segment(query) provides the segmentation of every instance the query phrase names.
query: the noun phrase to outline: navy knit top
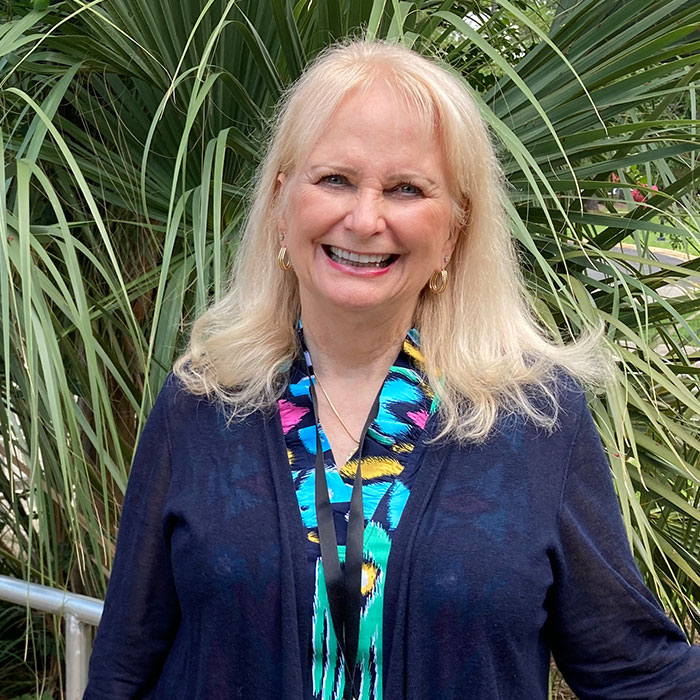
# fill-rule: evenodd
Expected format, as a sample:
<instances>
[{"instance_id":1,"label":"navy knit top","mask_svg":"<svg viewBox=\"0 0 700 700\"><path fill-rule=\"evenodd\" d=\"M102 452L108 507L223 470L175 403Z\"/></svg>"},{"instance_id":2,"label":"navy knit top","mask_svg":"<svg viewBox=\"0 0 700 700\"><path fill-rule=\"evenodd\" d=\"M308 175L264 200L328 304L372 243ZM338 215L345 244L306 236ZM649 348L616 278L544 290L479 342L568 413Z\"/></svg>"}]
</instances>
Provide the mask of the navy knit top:
<instances>
[{"instance_id":1,"label":"navy knit top","mask_svg":"<svg viewBox=\"0 0 700 700\"><path fill-rule=\"evenodd\" d=\"M383 698L389 700L547 700L550 651L580 700L700 700L700 649L689 645L643 583L631 556L606 460L581 389L564 376L557 385L561 408L557 428L549 434L516 416L502 418L484 444L462 446L450 440L428 444L392 540L383 599ZM307 537L289 464L279 411L259 413L231 423L214 402L192 396L171 376L163 388L142 435L130 477L103 619L96 638L84 700L305 700L313 688L311 650L313 589L308 567ZM426 437L436 434L438 412L425 423Z\"/></svg>"}]
</instances>

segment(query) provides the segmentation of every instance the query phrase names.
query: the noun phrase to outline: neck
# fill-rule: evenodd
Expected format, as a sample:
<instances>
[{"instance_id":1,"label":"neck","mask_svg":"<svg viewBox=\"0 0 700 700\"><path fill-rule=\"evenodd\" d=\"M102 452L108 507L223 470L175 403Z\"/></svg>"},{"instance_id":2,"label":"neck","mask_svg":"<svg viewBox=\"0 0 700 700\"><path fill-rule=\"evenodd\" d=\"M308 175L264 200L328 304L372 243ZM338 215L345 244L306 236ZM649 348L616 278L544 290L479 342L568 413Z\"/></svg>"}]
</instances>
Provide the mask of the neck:
<instances>
[{"instance_id":1,"label":"neck","mask_svg":"<svg viewBox=\"0 0 700 700\"><path fill-rule=\"evenodd\" d=\"M411 325L411 316L389 315L382 317L375 313L340 310L322 314L302 306L302 320L304 335L314 366L314 371L325 381L331 378L352 380L358 378L382 381L395 358Z\"/></svg>"}]
</instances>

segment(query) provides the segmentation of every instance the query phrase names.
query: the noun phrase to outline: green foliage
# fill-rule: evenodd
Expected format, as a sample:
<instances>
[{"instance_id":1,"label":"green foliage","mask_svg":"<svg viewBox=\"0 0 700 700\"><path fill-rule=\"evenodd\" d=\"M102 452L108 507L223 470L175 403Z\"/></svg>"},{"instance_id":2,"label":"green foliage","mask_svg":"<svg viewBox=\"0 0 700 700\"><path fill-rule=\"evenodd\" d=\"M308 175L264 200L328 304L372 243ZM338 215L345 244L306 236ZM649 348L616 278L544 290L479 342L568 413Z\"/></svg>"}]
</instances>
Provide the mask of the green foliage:
<instances>
[{"instance_id":1,"label":"green foliage","mask_svg":"<svg viewBox=\"0 0 700 700\"><path fill-rule=\"evenodd\" d=\"M15 697L20 693L22 698L30 696L22 695L29 689L35 689L31 697L43 700L53 700L50 691L41 689L42 679L50 679L53 675L50 667L58 658L56 653L53 621L37 613L29 613L22 607L12 604L0 602L0 679L0 700L21 700Z\"/></svg>"},{"instance_id":2,"label":"green foliage","mask_svg":"<svg viewBox=\"0 0 700 700\"><path fill-rule=\"evenodd\" d=\"M671 294L669 284L696 276L700 259L677 265L659 263L650 273L648 251L635 255L615 249L627 235L664 232L667 236L696 236L696 112L677 117L675 106L690 94L700 71L700 7L680 0L635 0L634 8L605 0L577 0L554 17L547 3L368 0L255 1L65 0L44 5L16 2L0 12L0 174L0 393L0 555L27 578L98 596L104 591L131 453L143 419L181 346L188 322L223 291L225 273L234 257L247 194L266 136L266 121L281 93L318 51L334 39L361 33L401 41L421 51L440 54L470 85L493 132L510 190L510 212L533 304L554 337L565 341L605 322L605 341L617 360L618 382L591 403L615 476L630 541L650 584L689 630L700 629L697 601L700 584L700 443L697 357L700 339L688 319L700 309L698 297ZM636 171L660 186L642 205L619 212L611 198L612 174ZM596 197L604 210L586 210L584 201ZM621 176L623 191L635 186Z\"/></svg>"}]
</instances>

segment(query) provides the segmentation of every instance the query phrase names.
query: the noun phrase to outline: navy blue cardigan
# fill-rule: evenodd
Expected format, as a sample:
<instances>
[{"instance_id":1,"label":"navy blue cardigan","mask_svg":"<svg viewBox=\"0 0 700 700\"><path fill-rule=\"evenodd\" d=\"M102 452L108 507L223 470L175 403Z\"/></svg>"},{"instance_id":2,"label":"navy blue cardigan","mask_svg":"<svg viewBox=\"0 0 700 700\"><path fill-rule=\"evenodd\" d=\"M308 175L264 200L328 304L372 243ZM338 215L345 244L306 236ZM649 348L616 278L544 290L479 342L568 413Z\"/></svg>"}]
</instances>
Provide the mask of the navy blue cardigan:
<instances>
[{"instance_id":1,"label":"navy blue cardigan","mask_svg":"<svg viewBox=\"0 0 700 700\"><path fill-rule=\"evenodd\" d=\"M486 443L464 447L447 440L429 447L395 536L388 565L384 618L385 700L546 700L550 651L580 700L688 700L700 698L700 649L690 646L643 584L630 553L606 459L582 392L569 381L560 386L561 415L557 429L549 434L516 417L503 418ZM140 441L127 490L112 575L90 665L90 680L83 700L280 700L304 700L310 689L309 637L312 617L304 535L278 414L258 414L230 424L212 402L191 396L171 376L159 396Z\"/></svg>"}]
</instances>

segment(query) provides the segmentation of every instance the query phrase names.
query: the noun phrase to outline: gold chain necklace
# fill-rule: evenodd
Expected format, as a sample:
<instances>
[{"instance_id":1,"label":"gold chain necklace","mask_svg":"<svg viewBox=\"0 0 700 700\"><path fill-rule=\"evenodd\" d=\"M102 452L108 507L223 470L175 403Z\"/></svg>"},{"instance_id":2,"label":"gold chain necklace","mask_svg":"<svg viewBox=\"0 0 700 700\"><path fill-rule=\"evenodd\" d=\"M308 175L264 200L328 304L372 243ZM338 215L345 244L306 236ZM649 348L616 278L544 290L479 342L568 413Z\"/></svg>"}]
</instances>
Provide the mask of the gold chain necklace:
<instances>
[{"instance_id":1,"label":"gold chain necklace","mask_svg":"<svg viewBox=\"0 0 700 700\"><path fill-rule=\"evenodd\" d=\"M359 439L354 437L341 417L338 411L331 400L323 386L318 375L315 375L316 382L321 390L329 405L332 411L343 428L348 436L350 437L357 446L359 446Z\"/></svg>"}]
</instances>

